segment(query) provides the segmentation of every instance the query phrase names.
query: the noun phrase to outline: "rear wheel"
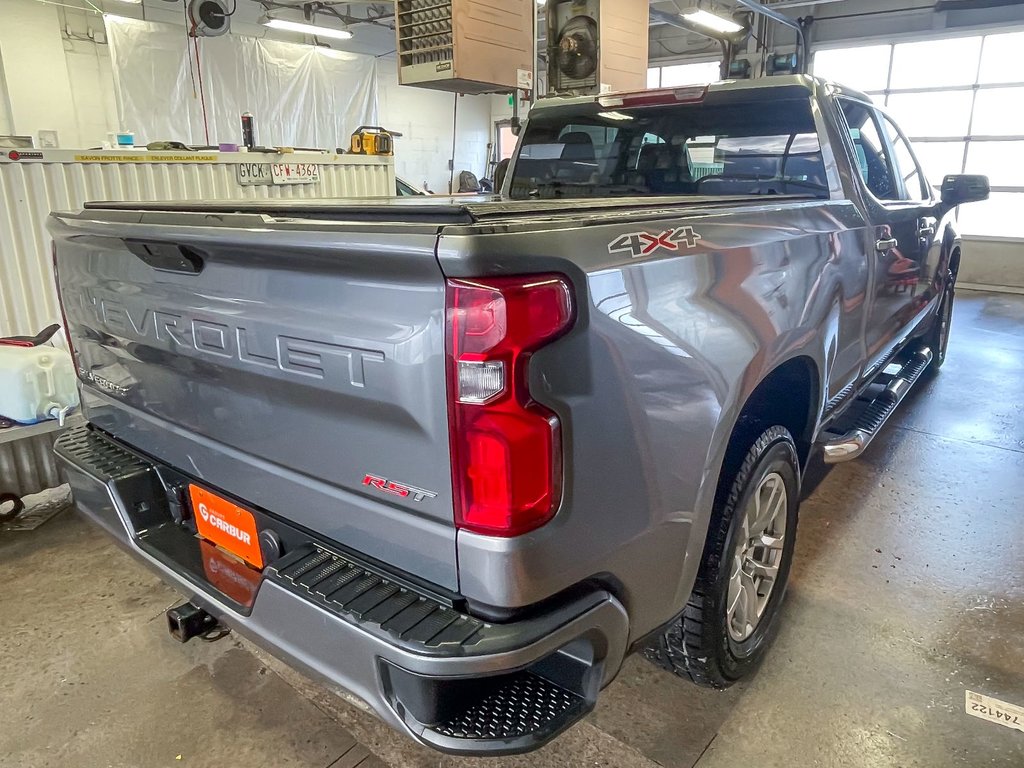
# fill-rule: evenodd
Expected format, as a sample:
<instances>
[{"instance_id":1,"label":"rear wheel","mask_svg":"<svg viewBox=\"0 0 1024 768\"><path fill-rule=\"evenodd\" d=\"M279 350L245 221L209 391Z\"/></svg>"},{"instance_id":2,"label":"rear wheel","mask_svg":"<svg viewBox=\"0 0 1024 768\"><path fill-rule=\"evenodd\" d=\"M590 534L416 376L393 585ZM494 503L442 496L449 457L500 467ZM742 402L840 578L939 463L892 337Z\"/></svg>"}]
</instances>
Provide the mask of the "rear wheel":
<instances>
[{"instance_id":1,"label":"rear wheel","mask_svg":"<svg viewBox=\"0 0 1024 768\"><path fill-rule=\"evenodd\" d=\"M21 498L15 494L9 493L4 493L0 495L0 523L7 522L14 520L25 508L24 504Z\"/></svg>"},{"instance_id":2,"label":"rear wheel","mask_svg":"<svg viewBox=\"0 0 1024 768\"><path fill-rule=\"evenodd\" d=\"M695 588L681 617L645 652L649 659L678 675L704 686L725 688L751 673L762 659L777 629L779 611L786 588L795 542L800 486L799 463L794 439L784 427L773 426L758 437L748 451L738 471L729 480L729 492L714 513Z\"/></svg>"},{"instance_id":3,"label":"rear wheel","mask_svg":"<svg viewBox=\"0 0 1024 768\"><path fill-rule=\"evenodd\" d=\"M925 344L932 350L933 358L930 368L934 371L939 369L945 362L949 339L954 301L955 297L954 280L952 273L948 273L942 292L938 308L931 328L925 337Z\"/></svg>"}]
</instances>

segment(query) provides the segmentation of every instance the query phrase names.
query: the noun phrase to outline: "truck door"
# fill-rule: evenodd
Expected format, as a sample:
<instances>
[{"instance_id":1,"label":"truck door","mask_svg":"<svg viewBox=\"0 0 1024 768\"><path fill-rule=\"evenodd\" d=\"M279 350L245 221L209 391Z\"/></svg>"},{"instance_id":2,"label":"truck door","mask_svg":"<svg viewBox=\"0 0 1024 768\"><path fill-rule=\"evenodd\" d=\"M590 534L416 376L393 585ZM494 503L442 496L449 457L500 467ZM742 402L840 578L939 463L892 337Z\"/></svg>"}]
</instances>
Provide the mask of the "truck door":
<instances>
[{"instance_id":1,"label":"truck door","mask_svg":"<svg viewBox=\"0 0 1024 768\"><path fill-rule=\"evenodd\" d=\"M871 278L865 328L866 362L865 375L871 375L904 340L931 298L930 291L937 253L933 253L937 220L935 213L936 201L905 138L890 118L871 105L856 100L842 98L839 103L848 125L853 154L859 171L867 221L864 238Z\"/></svg>"}]
</instances>

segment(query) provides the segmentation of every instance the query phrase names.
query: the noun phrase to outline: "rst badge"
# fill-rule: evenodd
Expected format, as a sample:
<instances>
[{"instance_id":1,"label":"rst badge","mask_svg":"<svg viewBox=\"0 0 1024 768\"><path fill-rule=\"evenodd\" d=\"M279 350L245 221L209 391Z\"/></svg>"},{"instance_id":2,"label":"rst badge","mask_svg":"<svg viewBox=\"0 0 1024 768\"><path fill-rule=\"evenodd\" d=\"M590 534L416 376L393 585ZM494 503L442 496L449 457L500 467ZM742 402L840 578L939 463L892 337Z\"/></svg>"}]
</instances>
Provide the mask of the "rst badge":
<instances>
[{"instance_id":1,"label":"rst badge","mask_svg":"<svg viewBox=\"0 0 1024 768\"><path fill-rule=\"evenodd\" d=\"M608 244L609 254L628 253L634 258L651 255L660 250L673 251L688 250L694 248L702 238L690 225L678 228L667 230L658 234L647 232L637 232L623 235Z\"/></svg>"},{"instance_id":2,"label":"rst badge","mask_svg":"<svg viewBox=\"0 0 1024 768\"><path fill-rule=\"evenodd\" d=\"M432 491L403 484L370 474L366 474L363 479L363 485L385 493L404 498L410 498L414 501L419 502L429 498L434 498L438 495Z\"/></svg>"}]
</instances>

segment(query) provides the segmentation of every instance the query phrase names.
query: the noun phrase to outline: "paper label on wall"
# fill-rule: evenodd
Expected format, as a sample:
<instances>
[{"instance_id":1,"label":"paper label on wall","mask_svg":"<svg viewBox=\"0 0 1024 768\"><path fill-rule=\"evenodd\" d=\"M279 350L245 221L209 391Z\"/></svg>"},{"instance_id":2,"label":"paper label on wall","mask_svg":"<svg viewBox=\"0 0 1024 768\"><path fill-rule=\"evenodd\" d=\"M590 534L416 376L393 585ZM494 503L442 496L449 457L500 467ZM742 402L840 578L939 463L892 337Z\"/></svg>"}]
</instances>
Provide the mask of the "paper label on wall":
<instances>
[{"instance_id":1,"label":"paper label on wall","mask_svg":"<svg viewBox=\"0 0 1024 768\"><path fill-rule=\"evenodd\" d=\"M531 70L521 69L517 69L517 87L526 90L532 90L534 86L533 81L533 73Z\"/></svg>"},{"instance_id":2,"label":"paper label on wall","mask_svg":"<svg viewBox=\"0 0 1024 768\"><path fill-rule=\"evenodd\" d=\"M133 163L213 163L218 161L218 155L181 154L153 153L155 154L146 154L123 155L115 154L79 154L74 156L75 162Z\"/></svg>"},{"instance_id":3,"label":"paper label on wall","mask_svg":"<svg viewBox=\"0 0 1024 768\"><path fill-rule=\"evenodd\" d=\"M1024 732L1024 707L1007 703L991 697L967 690L965 694L965 711L969 715Z\"/></svg>"}]
</instances>

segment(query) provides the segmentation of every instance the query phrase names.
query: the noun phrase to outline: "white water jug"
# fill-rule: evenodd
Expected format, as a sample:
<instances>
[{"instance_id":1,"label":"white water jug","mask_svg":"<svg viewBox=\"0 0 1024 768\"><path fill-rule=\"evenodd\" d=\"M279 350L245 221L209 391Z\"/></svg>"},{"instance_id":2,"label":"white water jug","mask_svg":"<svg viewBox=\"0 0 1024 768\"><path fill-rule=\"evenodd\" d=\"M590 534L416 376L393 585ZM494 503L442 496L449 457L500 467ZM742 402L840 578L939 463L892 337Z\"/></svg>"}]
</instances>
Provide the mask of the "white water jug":
<instances>
[{"instance_id":1,"label":"white water jug","mask_svg":"<svg viewBox=\"0 0 1024 768\"><path fill-rule=\"evenodd\" d=\"M29 347L0 344L0 415L23 424L31 424L47 419L58 419L63 425L64 417L79 403L73 359L66 350L46 345Z\"/></svg>"}]
</instances>

